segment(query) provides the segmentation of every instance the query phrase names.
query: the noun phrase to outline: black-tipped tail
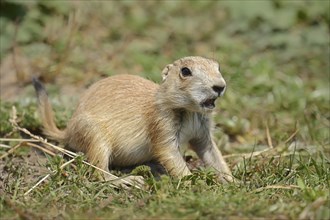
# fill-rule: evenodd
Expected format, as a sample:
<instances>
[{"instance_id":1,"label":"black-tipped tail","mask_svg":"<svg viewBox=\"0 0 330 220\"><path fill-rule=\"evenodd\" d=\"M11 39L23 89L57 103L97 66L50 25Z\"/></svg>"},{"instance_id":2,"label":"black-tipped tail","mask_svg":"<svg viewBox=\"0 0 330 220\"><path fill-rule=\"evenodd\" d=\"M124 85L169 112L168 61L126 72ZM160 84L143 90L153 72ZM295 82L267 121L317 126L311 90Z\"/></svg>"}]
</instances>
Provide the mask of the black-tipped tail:
<instances>
[{"instance_id":1,"label":"black-tipped tail","mask_svg":"<svg viewBox=\"0 0 330 220\"><path fill-rule=\"evenodd\" d=\"M43 125L44 129L43 130L46 135L52 139L59 141L63 141L65 133L57 128L57 127L54 120L54 115L51 104L48 99L48 96L45 88L43 84L35 77L33 77L32 80L33 85L35 89L38 99L38 106L40 115Z\"/></svg>"},{"instance_id":2,"label":"black-tipped tail","mask_svg":"<svg viewBox=\"0 0 330 220\"><path fill-rule=\"evenodd\" d=\"M46 90L44 86L39 80L37 77L33 77L32 79L32 83L35 89L36 93L38 97L38 99L40 98L40 94L44 93L44 94L48 95L47 94Z\"/></svg>"}]
</instances>

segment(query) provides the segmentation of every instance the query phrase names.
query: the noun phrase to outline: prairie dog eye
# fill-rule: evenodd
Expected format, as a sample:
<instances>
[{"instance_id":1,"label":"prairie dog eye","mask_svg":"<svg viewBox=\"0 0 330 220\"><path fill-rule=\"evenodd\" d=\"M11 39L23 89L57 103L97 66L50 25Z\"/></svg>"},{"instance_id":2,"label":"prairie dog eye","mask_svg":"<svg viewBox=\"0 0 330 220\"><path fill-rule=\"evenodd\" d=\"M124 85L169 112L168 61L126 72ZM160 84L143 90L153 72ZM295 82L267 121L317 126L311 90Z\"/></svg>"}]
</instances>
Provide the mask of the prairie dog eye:
<instances>
[{"instance_id":1,"label":"prairie dog eye","mask_svg":"<svg viewBox=\"0 0 330 220\"><path fill-rule=\"evenodd\" d=\"M181 75L184 77L192 76L192 73L190 69L186 67L183 67L181 70Z\"/></svg>"}]
</instances>

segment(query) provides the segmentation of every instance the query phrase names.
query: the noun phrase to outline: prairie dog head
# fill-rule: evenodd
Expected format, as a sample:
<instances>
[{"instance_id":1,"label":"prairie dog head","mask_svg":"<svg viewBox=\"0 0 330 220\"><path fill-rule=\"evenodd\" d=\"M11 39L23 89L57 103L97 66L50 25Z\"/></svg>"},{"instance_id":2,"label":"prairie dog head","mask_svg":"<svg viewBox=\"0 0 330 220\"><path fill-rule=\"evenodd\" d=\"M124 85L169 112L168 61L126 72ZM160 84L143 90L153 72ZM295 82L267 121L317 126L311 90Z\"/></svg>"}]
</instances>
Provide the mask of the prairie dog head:
<instances>
[{"instance_id":1,"label":"prairie dog head","mask_svg":"<svg viewBox=\"0 0 330 220\"><path fill-rule=\"evenodd\" d=\"M185 57L175 61L175 62L166 66L162 72L163 81L161 85L162 98L174 108L182 108L194 112L206 113L211 112L214 108L216 99L220 96L224 94L226 87L226 83L220 72L220 67L219 63L213 60L196 56L192 56L190 57Z\"/></svg>"}]
</instances>

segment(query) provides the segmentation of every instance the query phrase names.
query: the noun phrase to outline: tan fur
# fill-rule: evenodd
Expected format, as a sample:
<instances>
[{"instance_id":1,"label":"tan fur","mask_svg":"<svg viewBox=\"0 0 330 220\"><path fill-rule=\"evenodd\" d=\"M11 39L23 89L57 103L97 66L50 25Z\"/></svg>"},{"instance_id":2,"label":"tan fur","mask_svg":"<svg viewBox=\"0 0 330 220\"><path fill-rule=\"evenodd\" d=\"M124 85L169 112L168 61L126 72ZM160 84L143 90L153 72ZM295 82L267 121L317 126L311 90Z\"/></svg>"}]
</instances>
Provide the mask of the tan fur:
<instances>
[{"instance_id":1,"label":"tan fur","mask_svg":"<svg viewBox=\"0 0 330 220\"><path fill-rule=\"evenodd\" d=\"M179 149L186 145L190 146L206 164L218 171L219 180L232 181L231 173L220 152L213 141L211 132L212 122L211 116L212 108L200 106L205 100L217 98L220 94L216 93L212 86L225 87L225 82L219 71L219 64L215 61L200 57L186 57L166 66L162 72L163 82L159 85L137 76L131 75L117 75L99 81L92 85L81 98L76 110L64 131L59 131L54 124L52 112L48 99L39 95L40 110L42 117L46 134L55 139L61 141L68 147L77 151L84 152L92 163L108 171L109 165L120 166L136 165L154 159L158 160L172 176L182 177L190 173ZM187 77L182 76L181 70L184 66L191 70L192 75Z\"/></svg>"}]
</instances>

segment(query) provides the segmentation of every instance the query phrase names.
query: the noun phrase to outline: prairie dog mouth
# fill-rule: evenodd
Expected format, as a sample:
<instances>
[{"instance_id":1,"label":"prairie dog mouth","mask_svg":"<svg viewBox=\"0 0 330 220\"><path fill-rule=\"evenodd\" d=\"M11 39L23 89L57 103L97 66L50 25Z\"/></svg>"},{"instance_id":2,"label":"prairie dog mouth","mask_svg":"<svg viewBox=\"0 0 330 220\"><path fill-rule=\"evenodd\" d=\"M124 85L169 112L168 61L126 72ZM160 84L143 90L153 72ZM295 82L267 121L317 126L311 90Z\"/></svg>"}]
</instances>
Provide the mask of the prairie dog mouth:
<instances>
[{"instance_id":1,"label":"prairie dog mouth","mask_svg":"<svg viewBox=\"0 0 330 220\"><path fill-rule=\"evenodd\" d=\"M207 99L201 103L201 106L205 108L211 109L215 108L215 102L216 98L210 98L212 99Z\"/></svg>"}]
</instances>

